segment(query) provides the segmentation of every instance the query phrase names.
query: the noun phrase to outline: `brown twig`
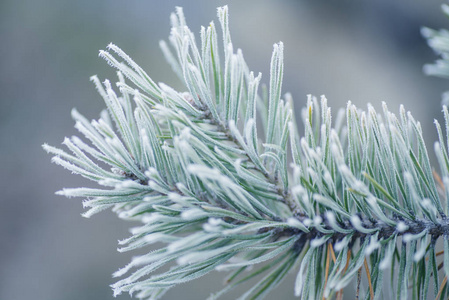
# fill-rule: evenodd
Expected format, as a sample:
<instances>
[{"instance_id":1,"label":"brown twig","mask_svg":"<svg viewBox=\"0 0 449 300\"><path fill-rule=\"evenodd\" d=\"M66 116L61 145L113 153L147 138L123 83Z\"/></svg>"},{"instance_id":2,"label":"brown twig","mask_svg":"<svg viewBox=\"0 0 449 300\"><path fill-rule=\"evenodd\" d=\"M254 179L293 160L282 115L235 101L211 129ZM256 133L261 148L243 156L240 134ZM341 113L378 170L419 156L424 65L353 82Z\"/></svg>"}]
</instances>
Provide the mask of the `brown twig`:
<instances>
[{"instance_id":1,"label":"brown twig","mask_svg":"<svg viewBox=\"0 0 449 300\"><path fill-rule=\"evenodd\" d=\"M331 245L331 243L328 244L328 249L326 257L325 277L324 289L325 289L327 284L329 272L330 260ZM322 299L325 300L325 299L324 295Z\"/></svg>"},{"instance_id":2,"label":"brown twig","mask_svg":"<svg viewBox=\"0 0 449 300\"><path fill-rule=\"evenodd\" d=\"M436 253L435 254L436 258L437 257L441 255L444 254L444 250L443 250L441 251L440 251ZM426 260L427 262L429 259L429 257L427 257Z\"/></svg>"},{"instance_id":3,"label":"brown twig","mask_svg":"<svg viewBox=\"0 0 449 300\"><path fill-rule=\"evenodd\" d=\"M334 263L336 262L336 258L335 253L333 249L333 247L331 243L329 243L330 252L332 257L332 259Z\"/></svg>"},{"instance_id":4,"label":"brown twig","mask_svg":"<svg viewBox=\"0 0 449 300\"><path fill-rule=\"evenodd\" d=\"M365 256L364 264L369 285L370 295L371 299L374 299L374 293L372 285L371 278L369 270L369 268L366 257Z\"/></svg>"}]
</instances>

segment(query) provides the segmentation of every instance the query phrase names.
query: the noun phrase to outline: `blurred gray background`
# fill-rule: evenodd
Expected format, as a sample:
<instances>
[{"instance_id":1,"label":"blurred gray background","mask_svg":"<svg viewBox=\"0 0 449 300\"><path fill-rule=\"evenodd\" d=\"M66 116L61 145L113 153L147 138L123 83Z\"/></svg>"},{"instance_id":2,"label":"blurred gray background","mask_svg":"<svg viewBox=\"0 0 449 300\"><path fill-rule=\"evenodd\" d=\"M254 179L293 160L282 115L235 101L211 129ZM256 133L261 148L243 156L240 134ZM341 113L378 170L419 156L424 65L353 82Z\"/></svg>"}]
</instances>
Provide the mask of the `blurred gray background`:
<instances>
[{"instance_id":1,"label":"blurred gray background","mask_svg":"<svg viewBox=\"0 0 449 300\"><path fill-rule=\"evenodd\" d=\"M89 118L96 118L103 107L103 102L88 79L92 75L114 79L116 73L96 54L110 42L114 42L131 55L155 80L174 85L178 84L158 49L158 41L167 37L169 32L169 15L176 5L183 6L190 28L195 32L216 18L216 6L229 4L231 28L235 48L241 48L251 69L264 74L264 82L268 82L269 61L273 42L283 41L285 45L284 92L292 92L298 109L305 103L306 94L326 95L335 111L349 100L363 108L369 102L379 109L381 101L386 101L395 113L402 102L422 122L427 142L431 146L436 137L432 122L434 118L441 119L440 94L449 87L445 80L423 76L422 66L436 58L419 33L422 24L433 28L449 27L449 22L440 11L441 1L432 0L320 1L291 0L279 1L199 1L37 0L1 0L0 8L0 299L68 300L81 299L112 299L112 293L108 285L114 282L110 274L127 263L134 253L116 253L117 241L128 236L127 228L133 225L119 220L109 211L88 219L79 216L83 211L80 199L68 199L54 195L55 191L64 187L86 186L90 183L50 163L50 157L41 148L41 144L60 145L64 136L76 135L70 115L71 108L75 107ZM165 299L204 299L210 292L221 288L221 276L209 276L194 283L180 286L166 295ZM292 277L277 290L276 299L293 299ZM126 294L119 299L130 299Z\"/></svg>"}]
</instances>

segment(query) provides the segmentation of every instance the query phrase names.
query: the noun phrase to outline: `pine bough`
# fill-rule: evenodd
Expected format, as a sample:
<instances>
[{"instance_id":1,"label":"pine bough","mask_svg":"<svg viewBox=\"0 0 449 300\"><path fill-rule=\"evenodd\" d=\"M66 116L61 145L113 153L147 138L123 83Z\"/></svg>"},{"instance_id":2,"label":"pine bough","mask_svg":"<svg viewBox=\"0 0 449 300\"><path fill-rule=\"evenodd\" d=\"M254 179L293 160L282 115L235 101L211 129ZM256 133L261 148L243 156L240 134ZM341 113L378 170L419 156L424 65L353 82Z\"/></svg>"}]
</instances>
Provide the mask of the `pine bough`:
<instances>
[{"instance_id":1,"label":"pine bough","mask_svg":"<svg viewBox=\"0 0 449 300\"><path fill-rule=\"evenodd\" d=\"M446 282L449 274L449 222L448 216L449 159L448 155L449 111L443 106L446 137L439 123L435 121L439 139L434 146L440 169L440 176L431 167L420 124L401 106L398 117L390 112L385 104L380 114L369 105L367 111L360 110L350 103L333 120L325 98L308 97L306 106L302 111L304 134L298 134L290 95L281 96L283 69L283 44L275 44L272 56L269 87L258 90L261 77L250 72L240 50L234 51L229 31L227 6L217 9L224 47L219 49L219 37L214 23L200 30L201 40L199 48L180 8L171 17L170 45L160 42L164 55L186 87L187 92L179 92L162 83L157 84L122 50L112 44L99 55L118 70L118 95L108 80L101 83L95 75L92 79L108 108L99 119L90 122L73 109L74 126L88 139L88 144L77 137L66 138L63 143L71 153L46 145L45 150L54 155L52 161L75 173L97 182L105 188L64 189L57 193L69 197L84 197L85 218L111 207L121 219L140 221L142 225L131 230L132 236L119 242L121 252L145 247L157 243L159 248L134 258L128 265L115 273L114 277L128 276L112 285L115 295L126 291L142 299L159 299L172 287L201 277L215 270L229 272L224 289L212 295L210 299L218 298L237 286L258 278L239 299L261 299L289 273L297 273L293 293L301 299L343 298L342 289L351 282L356 283L356 293L365 299L381 299L391 297L402 299L446 298L449 293ZM382 290L384 276L391 278L393 289Z\"/></svg>"}]
</instances>

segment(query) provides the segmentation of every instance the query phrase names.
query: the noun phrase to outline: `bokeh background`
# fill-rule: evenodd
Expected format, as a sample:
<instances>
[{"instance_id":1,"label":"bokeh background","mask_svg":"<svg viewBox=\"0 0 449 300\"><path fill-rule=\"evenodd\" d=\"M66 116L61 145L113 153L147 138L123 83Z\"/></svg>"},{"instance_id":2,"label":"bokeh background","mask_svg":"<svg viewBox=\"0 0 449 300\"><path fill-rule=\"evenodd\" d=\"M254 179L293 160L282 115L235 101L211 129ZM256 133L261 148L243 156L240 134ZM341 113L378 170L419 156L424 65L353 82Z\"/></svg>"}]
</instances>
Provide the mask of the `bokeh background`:
<instances>
[{"instance_id":1,"label":"bokeh background","mask_svg":"<svg viewBox=\"0 0 449 300\"><path fill-rule=\"evenodd\" d=\"M178 84L158 49L158 41L167 37L169 32L169 15L176 6L183 6L190 28L195 32L215 18L217 7L228 3L234 46L242 49L251 70L263 72L266 83L273 42L283 41L285 45L285 81L283 89L293 94L298 109L303 106L307 94L326 95L334 111L350 100L362 108L369 102L379 109L381 101L386 101L392 111L397 111L400 103L413 112L416 119L421 120L429 146L437 139L432 122L434 118L441 119L440 94L449 87L445 80L423 76L422 66L437 58L420 35L420 27L424 25L434 28L449 27L449 22L440 11L441 1L432 0L320 1L291 0L199 1L39 0L1 0L0 5L0 294L0 299L10 300L21 299L45 300L112 299L112 293L108 285L114 282L110 274L127 263L133 254L116 252L117 240L128 236L127 228L133 225L119 220L110 212L104 212L91 219L84 219L79 215L83 211L80 199L66 199L53 194L63 187L86 186L90 183L50 163L50 157L41 148L41 144L60 145L64 136L76 135L70 115L71 108L75 107L89 118L96 118L104 105L89 80L91 75L114 79L115 71L97 56L98 51L112 41L128 52L155 80L174 85ZM165 299L202 299L221 286L220 276L208 276L194 283L182 285L166 295ZM276 299L293 299L293 286L290 279L277 290ZM118 299L130 299L126 294Z\"/></svg>"}]
</instances>

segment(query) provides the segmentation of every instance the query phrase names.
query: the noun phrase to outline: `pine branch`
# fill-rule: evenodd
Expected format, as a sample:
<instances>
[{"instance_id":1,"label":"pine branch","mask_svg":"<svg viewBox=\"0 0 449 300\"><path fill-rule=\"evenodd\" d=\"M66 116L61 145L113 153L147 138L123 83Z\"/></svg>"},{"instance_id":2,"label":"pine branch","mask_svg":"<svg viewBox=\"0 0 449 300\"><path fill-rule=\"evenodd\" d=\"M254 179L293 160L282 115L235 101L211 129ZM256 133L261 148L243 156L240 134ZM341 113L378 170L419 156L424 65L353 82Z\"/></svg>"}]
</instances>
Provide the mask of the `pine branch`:
<instances>
[{"instance_id":1,"label":"pine branch","mask_svg":"<svg viewBox=\"0 0 449 300\"><path fill-rule=\"evenodd\" d=\"M348 103L346 110L340 110L334 122L325 97L318 99L309 95L302 116L305 132L301 137L297 130L290 95L281 96L283 72L283 43L274 45L268 89L260 95L258 91L261 75L255 76L246 65L241 50L234 51L229 31L227 6L217 9L224 44L221 50L214 22L200 31L201 41L198 48L193 33L188 29L181 7L171 16L172 28L168 43L160 42L163 52L174 71L183 82L187 91L179 92L162 83L157 84L121 49L112 44L99 55L118 71L118 95L108 80L102 82L95 76L91 78L107 106L100 119L90 122L74 110L71 115L76 121L76 127L88 142L76 137L66 138L63 143L71 153L44 144L44 149L54 155L53 162L98 183L102 188L64 189L57 194L85 198L86 218L110 207L122 219L141 222L142 226L131 229L132 236L119 242L121 252L142 248L158 243L165 245L133 259L129 264L115 273L115 277L128 276L111 285L115 295L127 292L143 299L159 299L172 287L201 277L215 270L230 271L225 288L209 298L215 299L254 278L260 278L239 299L261 299L277 286L289 272L297 272L294 294L302 299L341 299L343 288L353 281L357 286L357 294L365 299L382 299L388 296L382 289L386 269L391 269L392 286L397 299L421 299L431 296L443 299L448 296L449 252L448 188L449 184L449 111L444 107L446 138L439 123L435 121L439 138L434 147L441 174L432 169L420 124L401 105L398 117L389 111L384 102L382 115L370 107L365 112ZM436 251L438 240L442 240L444 251L441 259ZM361 278L364 273L369 282L365 285Z\"/></svg>"}]
</instances>

